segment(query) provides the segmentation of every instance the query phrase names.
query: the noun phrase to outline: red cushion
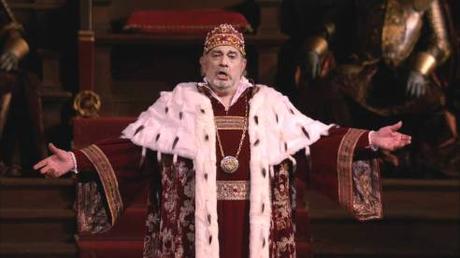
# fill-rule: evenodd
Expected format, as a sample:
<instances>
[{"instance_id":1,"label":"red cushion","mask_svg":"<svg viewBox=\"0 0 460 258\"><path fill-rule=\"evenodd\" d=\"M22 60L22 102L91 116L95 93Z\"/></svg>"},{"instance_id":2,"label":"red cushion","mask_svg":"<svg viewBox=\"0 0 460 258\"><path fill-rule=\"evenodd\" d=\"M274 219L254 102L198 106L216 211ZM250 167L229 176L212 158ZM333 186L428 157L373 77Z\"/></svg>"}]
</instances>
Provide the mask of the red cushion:
<instances>
[{"instance_id":1,"label":"red cushion","mask_svg":"<svg viewBox=\"0 0 460 258\"><path fill-rule=\"evenodd\" d=\"M142 33L165 34L193 34L204 35L210 30L220 24L227 23L232 25L241 32L251 32L252 28L244 16L239 13L235 12L218 9L199 9L195 10L148 10L136 11L132 13L124 27L124 31L129 31Z\"/></svg>"}]
</instances>

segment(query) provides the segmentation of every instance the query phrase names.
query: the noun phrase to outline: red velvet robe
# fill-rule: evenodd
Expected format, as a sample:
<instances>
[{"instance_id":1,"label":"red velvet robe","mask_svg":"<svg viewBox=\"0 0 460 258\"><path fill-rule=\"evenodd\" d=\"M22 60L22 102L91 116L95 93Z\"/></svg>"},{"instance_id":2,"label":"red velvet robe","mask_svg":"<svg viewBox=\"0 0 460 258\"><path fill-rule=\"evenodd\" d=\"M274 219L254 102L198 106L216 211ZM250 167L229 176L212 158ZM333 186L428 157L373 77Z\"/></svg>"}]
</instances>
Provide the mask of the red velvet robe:
<instances>
[{"instance_id":1,"label":"red velvet robe","mask_svg":"<svg viewBox=\"0 0 460 258\"><path fill-rule=\"evenodd\" d=\"M163 154L160 162L156 162L156 155L152 152L148 152L143 166L148 172L137 173L142 149L128 140L118 139L98 143L96 148L91 147L75 152L79 170L84 171L97 170L103 186L110 214L103 214L104 210L95 213L96 207L85 207L79 210L80 230L95 232L105 230L115 221L117 214L122 207L122 203L129 203L129 196L125 194L133 191L131 182L139 180L149 180L152 185L150 193L144 253L144 257L194 257L193 224L193 165L191 161L180 157L174 163L173 156ZM298 167L296 172L291 160L285 160L273 169L272 181L272 223L270 232L270 257L296 257L294 234L295 228L295 211L296 197L294 181L296 177L304 181L308 179L316 189L337 200L349 210L360 210L359 218L370 218L382 216L380 203L368 202L370 196L376 197L370 199L380 201L378 174L372 173L370 182L364 182L361 176L363 170L369 170L368 166L355 162L353 175L347 175L341 167L353 164L341 164L341 160L349 161L345 155L368 158L368 133L346 128L332 128L328 137L323 137L311 146L311 171L301 164L306 164L305 155L296 155ZM220 257L249 257L249 200L218 200L217 204L219 235ZM222 171L219 165L222 158L217 144L217 180L250 180L249 165L250 149L247 131L238 159L241 164L235 174L228 174ZM254 88L248 88L227 112L221 103L209 95L215 116L245 116L248 101L254 93ZM218 130L225 155L235 155L242 136L242 130ZM113 173L101 172L111 169L100 165L106 163L110 165L116 179L104 175ZM120 196L113 194L114 188L119 188ZM95 201L96 206L104 206L103 201ZM99 219L88 220L88 213ZM103 182L117 182L118 186L110 185ZM370 166L377 166L374 162ZM346 149L338 151L342 147Z\"/></svg>"}]
</instances>

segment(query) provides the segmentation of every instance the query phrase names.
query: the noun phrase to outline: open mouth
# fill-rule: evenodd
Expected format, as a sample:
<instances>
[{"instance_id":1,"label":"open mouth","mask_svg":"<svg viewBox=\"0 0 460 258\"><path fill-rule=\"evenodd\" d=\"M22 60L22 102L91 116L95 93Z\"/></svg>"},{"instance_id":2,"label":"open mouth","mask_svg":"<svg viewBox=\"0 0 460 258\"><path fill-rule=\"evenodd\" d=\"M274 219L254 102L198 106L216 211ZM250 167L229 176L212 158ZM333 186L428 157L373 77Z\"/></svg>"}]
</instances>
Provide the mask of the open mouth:
<instances>
[{"instance_id":1,"label":"open mouth","mask_svg":"<svg viewBox=\"0 0 460 258\"><path fill-rule=\"evenodd\" d=\"M217 74L217 79L222 80L227 80L229 79L229 75L224 71L218 71Z\"/></svg>"}]
</instances>

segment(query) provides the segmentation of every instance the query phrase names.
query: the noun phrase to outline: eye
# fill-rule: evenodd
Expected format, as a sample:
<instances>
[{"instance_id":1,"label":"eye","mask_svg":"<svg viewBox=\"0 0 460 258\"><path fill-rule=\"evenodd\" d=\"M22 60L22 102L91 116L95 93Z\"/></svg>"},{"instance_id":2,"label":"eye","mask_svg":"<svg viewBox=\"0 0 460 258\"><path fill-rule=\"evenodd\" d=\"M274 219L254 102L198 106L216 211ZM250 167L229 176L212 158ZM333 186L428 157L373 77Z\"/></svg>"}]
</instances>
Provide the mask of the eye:
<instances>
[{"instance_id":1,"label":"eye","mask_svg":"<svg viewBox=\"0 0 460 258\"><path fill-rule=\"evenodd\" d=\"M231 53L227 56L231 59L236 59L237 58L237 54L235 53Z\"/></svg>"}]
</instances>

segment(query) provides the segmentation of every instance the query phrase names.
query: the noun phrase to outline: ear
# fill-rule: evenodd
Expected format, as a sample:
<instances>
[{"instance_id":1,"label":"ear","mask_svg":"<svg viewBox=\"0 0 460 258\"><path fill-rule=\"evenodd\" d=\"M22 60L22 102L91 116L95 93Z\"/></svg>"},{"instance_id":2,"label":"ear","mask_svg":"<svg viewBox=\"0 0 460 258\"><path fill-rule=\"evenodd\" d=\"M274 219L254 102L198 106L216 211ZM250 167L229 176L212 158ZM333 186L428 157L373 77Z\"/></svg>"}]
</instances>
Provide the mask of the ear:
<instances>
[{"instance_id":1,"label":"ear","mask_svg":"<svg viewBox=\"0 0 460 258\"><path fill-rule=\"evenodd\" d=\"M247 70L246 69L247 61L247 59L243 57L241 65L241 71L243 71ZM243 77L244 73L244 72L242 74Z\"/></svg>"},{"instance_id":2,"label":"ear","mask_svg":"<svg viewBox=\"0 0 460 258\"><path fill-rule=\"evenodd\" d=\"M205 71L206 62L204 56L201 56L199 62L200 60L200 70L201 76L205 76L204 70Z\"/></svg>"}]
</instances>

